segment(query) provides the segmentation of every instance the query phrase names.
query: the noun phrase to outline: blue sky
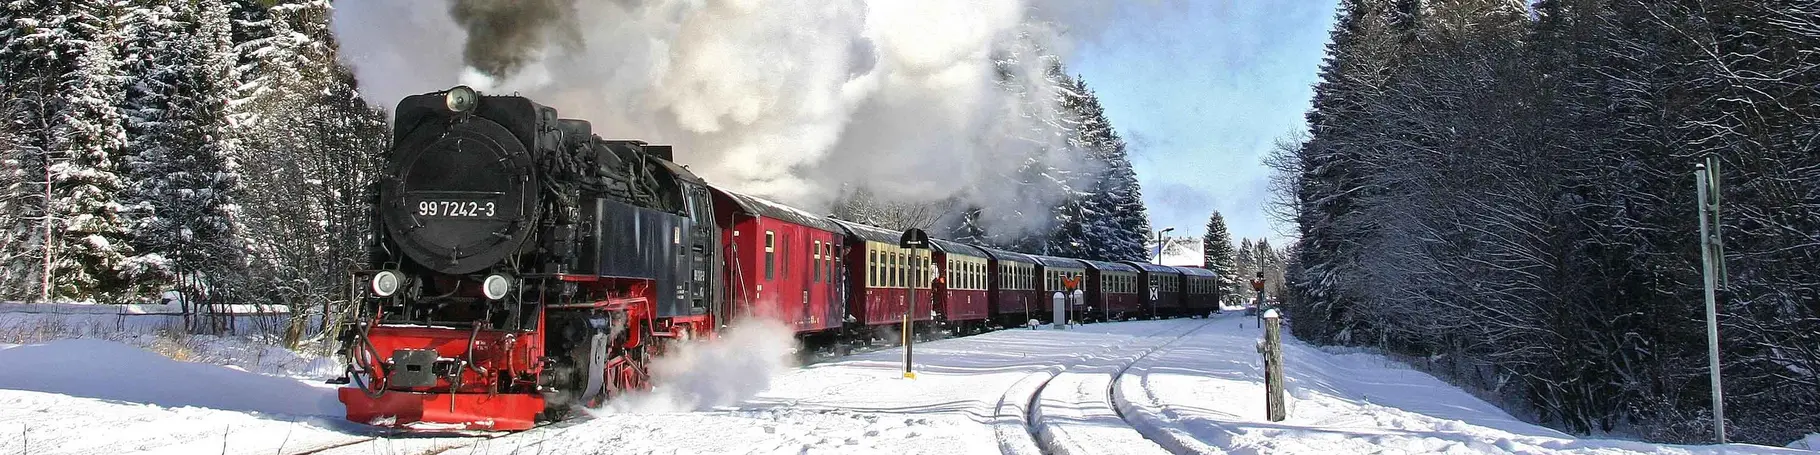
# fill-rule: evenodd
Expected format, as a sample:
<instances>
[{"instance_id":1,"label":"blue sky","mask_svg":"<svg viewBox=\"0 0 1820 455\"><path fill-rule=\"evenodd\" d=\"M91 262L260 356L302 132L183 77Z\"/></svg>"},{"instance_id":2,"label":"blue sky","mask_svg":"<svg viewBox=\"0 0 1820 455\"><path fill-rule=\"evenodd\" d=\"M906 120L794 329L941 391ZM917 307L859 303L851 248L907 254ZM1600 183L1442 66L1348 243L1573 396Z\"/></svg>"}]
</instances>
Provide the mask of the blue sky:
<instances>
[{"instance_id":1,"label":"blue sky","mask_svg":"<svg viewBox=\"0 0 1820 455\"><path fill-rule=\"evenodd\" d=\"M1269 236L1275 246L1294 233L1290 227L1274 228L1263 208L1268 171L1261 163L1276 139L1302 129L1337 1L1333 0L1189 0L1168 3L1122 2L1102 36L1075 49L1070 66L1097 93L1114 127L1125 138L1154 228L1176 227L1172 235L1201 234L1211 209L1224 213L1233 238Z\"/></svg>"}]
</instances>

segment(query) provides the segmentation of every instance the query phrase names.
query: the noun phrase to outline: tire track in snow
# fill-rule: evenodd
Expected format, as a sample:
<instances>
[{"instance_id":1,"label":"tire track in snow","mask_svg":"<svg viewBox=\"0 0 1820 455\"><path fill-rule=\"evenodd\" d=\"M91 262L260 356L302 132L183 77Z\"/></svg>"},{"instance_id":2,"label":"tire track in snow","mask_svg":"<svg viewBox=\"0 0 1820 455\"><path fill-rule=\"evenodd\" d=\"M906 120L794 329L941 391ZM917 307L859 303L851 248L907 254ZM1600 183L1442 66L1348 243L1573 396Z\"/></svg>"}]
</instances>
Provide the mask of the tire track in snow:
<instances>
[{"instance_id":1,"label":"tire track in snow","mask_svg":"<svg viewBox=\"0 0 1820 455\"><path fill-rule=\"evenodd\" d=\"M1004 426L998 428L1001 449L1008 454L1164 453L1162 446L1148 440L1128 422L1114 400L1114 388L1119 379L1132 365L1206 327L1212 321L1205 321L1184 330L1179 326L1168 327L1146 336L1151 339L1181 330L1173 337L1137 353L1124 346L1112 346L1087 358L1083 362L1035 373L1008 390L999 410L999 422L1022 422L1023 437L1009 437ZM1008 415L1008 411L1020 411L1015 415Z\"/></svg>"}]
</instances>

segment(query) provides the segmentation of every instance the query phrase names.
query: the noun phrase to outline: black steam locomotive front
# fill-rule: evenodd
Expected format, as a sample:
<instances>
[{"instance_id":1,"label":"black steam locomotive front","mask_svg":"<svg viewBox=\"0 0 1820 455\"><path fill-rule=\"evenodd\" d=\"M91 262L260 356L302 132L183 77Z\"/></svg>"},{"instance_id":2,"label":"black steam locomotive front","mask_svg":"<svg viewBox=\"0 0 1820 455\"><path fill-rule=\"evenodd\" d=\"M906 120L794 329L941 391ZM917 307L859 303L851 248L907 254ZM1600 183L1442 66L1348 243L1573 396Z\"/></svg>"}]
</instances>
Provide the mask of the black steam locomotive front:
<instances>
[{"instance_id":1,"label":"black steam locomotive front","mask_svg":"<svg viewBox=\"0 0 1820 455\"><path fill-rule=\"evenodd\" d=\"M377 211L380 233L371 290L379 297L427 304L403 308L393 316L419 323L462 322L438 318L438 311L463 320L477 316L456 311L483 302L518 303L526 290L539 290L526 277L570 275L649 279L663 316L703 314L711 305L712 262L718 242L704 181L670 160L670 147L599 139L586 121L558 118L556 110L519 96L482 96L463 86L451 90L408 97L399 103L395 123L395 145L380 184ZM572 295L574 290L557 290L557 294Z\"/></svg>"},{"instance_id":2,"label":"black steam locomotive front","mask_svg":"<svg viewBox=\"0 0 1820 455\"><path fill-rule=\"evenodd\" d=\"M545 263L576 256L574 244L546 245L563 227L556 218L574 209L552 193L553 179L565 177L548 171L549 161L565 156L555 110L521 97L483 97L463 86L447 91L407 97L399 103L394 128L395 145L380 181L376 212L380 235L371 285L373 295L398 305L384 315L393 321L465 326L485 319L496 329L523 324L511 315L526 316L515 304L522 303L521 275L543 271Z\"/></svg>"},{"instance_id":3,"label":"black steam locomotive front","mask_svg":"<svg viewBox=\"0 0 1820 455\"><path fill-rule=\"evenodd\" d=\"M379 183L372 265L363 275L367 285L353 322L343 334L353 386L339 392L351 420L403 425L405 420L474 429L523 429L538 415L548 417L576 401L588 403L644 384L644 366L655 339L709 331L725 310L714 292L718 238L704 182L669 159L669 147L599 139L586 121L558 118L556 110L519 96L482 96L465 86L406 98L396 108L394 144Z\"/></svg>"}]
</instances>

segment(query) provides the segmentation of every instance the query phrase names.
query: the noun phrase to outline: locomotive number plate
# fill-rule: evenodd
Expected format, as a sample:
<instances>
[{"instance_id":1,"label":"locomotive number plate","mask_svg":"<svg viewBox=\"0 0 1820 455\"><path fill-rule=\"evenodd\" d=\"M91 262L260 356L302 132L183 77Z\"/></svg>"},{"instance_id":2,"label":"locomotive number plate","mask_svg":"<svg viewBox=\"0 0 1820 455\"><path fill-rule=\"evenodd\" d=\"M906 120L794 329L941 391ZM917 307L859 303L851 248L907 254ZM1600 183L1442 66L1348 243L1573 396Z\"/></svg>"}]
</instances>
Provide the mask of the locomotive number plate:
<instances>
[{"instance_id":1,"label":"locomotive number plate","mask_svg":"<svg viewBox=\"0 0 1820 455\"><path fill-rule=\"evenodd\" d=\"M496 218L497 203L492 201L479 201L421 200L416 203L415 215L427 217L462 218Z\"/></svg>"}]
</instances>

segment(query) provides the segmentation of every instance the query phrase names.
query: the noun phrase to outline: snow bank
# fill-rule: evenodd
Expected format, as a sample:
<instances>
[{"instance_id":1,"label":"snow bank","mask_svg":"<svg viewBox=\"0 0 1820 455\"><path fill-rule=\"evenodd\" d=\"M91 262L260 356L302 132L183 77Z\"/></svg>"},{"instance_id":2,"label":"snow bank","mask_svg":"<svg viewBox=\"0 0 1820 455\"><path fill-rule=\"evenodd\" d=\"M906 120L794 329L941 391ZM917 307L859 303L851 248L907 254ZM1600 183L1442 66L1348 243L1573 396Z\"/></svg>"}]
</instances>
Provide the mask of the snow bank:
<instances>
[{"instance_id":1,"label":"snow bank","mask_svg":"<svg viewBox=\"0 0 1820 455\"><path fill-rule=\"evenodd\" d=\"M1810 450L1820 452L1820 433L1812 433L1803 438L1792 443L1787 446L1789 448Z\"/></svg>"},{"instance_id":2,"label":"snow bank","mask_svg":"<svg viewBox=\"0 0 1820 455\"><path fill-rule=\"evenodd\" d=\"M1181 452L1300 454L1358 453L1571 454L1788 454L1789 449L1741 444L1693 446L1578 437L1522 421L1491 404L1434 377L1377 354L1311 346L1284 334L1284 353L1288 415L1285 421L1271 422L1265 418L1262 360L1254 347L1262 332L1254 324L1238 325L1251 318L1214 319L1212 329L1137 363L1114 389L1128 416L1145 435Z\"/></svg>"},{"instance_id":3,"label":"snow bank","mask_svg":"<svg viewBox=\"0 0 1820 455\"><path fill-rule=\"evenodd\" d=\"M298 380L257 374L231 367L176 361L146 350L116 342L87 339L77 339L10 347L0 351L0 389L24 390L169 407L197 407L267 414L335 416L343 412L331 388L314 386Z\"/></svg>"}]
</instances>

